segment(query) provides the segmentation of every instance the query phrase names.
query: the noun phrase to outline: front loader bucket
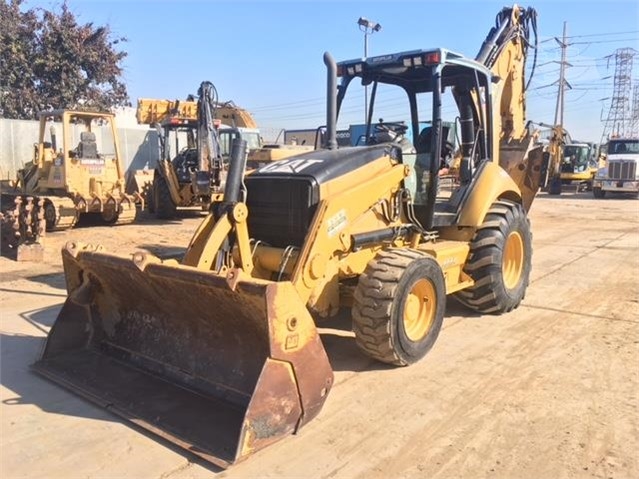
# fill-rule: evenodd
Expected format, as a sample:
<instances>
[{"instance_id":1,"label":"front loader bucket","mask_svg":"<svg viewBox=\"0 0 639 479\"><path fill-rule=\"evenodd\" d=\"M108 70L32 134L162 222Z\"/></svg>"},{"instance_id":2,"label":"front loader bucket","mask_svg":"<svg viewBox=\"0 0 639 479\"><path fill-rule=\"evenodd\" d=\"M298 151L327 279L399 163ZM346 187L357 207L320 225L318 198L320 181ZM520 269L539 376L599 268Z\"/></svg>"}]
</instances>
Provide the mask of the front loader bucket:
<instances>
[{"instance_id":1,"label":"front loader bucket","mask_svg":"<svg viewBox=\"0 0 639 479\"><path fill-rule=\"evenodd\" d=\"M33 365L36 371L149 430L220 466L225 467L292 433L319 413L332 384L333 374L313 321L290 282L273 282L243 278L239 271L232 271L227 277L138 253L132 259L105 254L101 248L69 243L62 252L69 295L50 333L41 359Z\"/></svg>"}]
</instances>

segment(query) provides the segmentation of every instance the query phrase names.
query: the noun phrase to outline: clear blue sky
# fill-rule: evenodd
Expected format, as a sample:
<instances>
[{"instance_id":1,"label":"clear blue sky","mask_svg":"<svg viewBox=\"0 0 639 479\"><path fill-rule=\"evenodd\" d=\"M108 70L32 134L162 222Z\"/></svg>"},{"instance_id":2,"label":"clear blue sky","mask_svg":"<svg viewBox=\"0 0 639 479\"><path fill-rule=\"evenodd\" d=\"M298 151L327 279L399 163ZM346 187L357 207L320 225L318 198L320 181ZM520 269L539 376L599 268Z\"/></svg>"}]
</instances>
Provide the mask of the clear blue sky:
<instances>
[{"instance_id":1,"label":"clear blue sky","mask_svg":"<svg viewBox=\"0 0 639 479\"><path fill-rule=\"evenodd\" d=\"M83 23L109 24L115 35L128 37L124 76L132 104L138 97L181 98L196 91L201 80L211 80L216 86L221 100L231 100L252 112L261 127L293 128L312 128L324 123L325 71L321 55L328 49L338 61L363 56L363 34L355 23L361 15L380 23L383 29L369 38L369 56L419 48L444 47L474 57L499 11L507 3L503 1L392 1L268 1L68 0L71 9ZM528 119L551 123L554 118L556 86L544 87L558 80L560 50L552 37L561 35L563 22L567 21L569 40L568 61L575 66L567 70L567 79L575 88L566 94L565 125L575 138L599 141L603 127L600 116L606 114L608 102L599 100L611 96L614 61L607 70L606 57L622 46L639 49L639 1L554 0L524 4L537 8L540 41L539 66L527 97ZM342 123L360 123L363 115L358 98L353 100ZM26 0L25 7L58 8L61 2L48 0ZM639 56L635 60L633 79L639 77Z\"/></svg>"}]
</instances>

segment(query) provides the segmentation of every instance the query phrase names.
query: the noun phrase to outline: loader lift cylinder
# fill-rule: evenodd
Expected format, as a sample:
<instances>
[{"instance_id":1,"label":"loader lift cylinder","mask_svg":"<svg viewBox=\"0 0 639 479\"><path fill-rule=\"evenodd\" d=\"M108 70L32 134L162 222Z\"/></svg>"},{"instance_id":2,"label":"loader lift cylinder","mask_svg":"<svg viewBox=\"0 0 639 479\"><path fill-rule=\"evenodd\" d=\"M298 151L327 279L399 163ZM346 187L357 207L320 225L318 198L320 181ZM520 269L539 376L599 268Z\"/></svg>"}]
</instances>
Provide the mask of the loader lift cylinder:
<instances>
[{"instance_id":1,"label":"loader lift cylinder","mask_svg":"<svg viewBox=\"0 0 639 479\"><path fill-rule=\"evenodd\" d=\"M243 178L246 166L247 156L248 151L247 146L247 142L238 137L233 140L229 164L229 168L224 191L224 204L234 204L240 201Z\"/></svg>"}]
</instances>

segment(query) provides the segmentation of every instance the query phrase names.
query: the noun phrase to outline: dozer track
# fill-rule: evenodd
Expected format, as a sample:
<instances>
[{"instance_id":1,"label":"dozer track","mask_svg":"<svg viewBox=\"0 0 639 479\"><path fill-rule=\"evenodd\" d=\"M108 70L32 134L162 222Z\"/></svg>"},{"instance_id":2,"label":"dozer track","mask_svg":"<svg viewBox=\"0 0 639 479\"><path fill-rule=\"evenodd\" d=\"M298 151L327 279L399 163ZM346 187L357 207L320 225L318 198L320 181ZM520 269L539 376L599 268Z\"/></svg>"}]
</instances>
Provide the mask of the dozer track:
<instances>
[{"instance_id":1,"label":"dozer track","mask_svg":"<svg viewBox=\"0 0 639 479\"><path fill-rule=\"evenodd\" d=\"M73 227L78 219L78 213L75 202L72 199L64 197L46 196L40 198L44 206L44 217L46 221L46 231L62 231Z\"/></svg>"},{"instance_id":2,"label":"dozer track","mask_svg":"<svg viewBox=\"0 0 639 479\"><path fill-rule=\"evenodd\" d=\"M135 203L123 201L120 206L120 212L114 224L119 225L131 224L135 221L137 212Z\"/></svg>"}]
</instances>

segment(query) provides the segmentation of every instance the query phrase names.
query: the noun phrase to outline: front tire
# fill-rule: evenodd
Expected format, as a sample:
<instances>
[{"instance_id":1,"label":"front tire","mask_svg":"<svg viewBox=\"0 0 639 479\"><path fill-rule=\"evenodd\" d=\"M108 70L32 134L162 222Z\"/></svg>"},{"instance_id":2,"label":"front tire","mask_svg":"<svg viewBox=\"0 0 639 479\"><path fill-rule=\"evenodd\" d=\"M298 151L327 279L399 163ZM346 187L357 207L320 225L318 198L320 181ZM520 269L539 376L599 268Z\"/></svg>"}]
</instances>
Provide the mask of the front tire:
<instances>
[{"instance_id":1,"label":"front tire","mask_svg":"<svg viewBox=\"0 0 639 479\"><path fill-rule=\"evenodd\" d=\"M548 190L549 195L561 195L563 186L560 178L553 178L550 182Z\"/></svg>"},{"instance_id":2,"label":"front tire","mask_svg":"<svg viewBox=\"0 0 639 479\"><path fill-rule=\"evenodd\" d=\"M357 345L367 355L381 362L402 366L414 363L426 355L435 343L441 328L445 310L446 298L444 277L441 268L434 258L422 252L406 249L390 249L381 252L368 264L365 271L361 274L354 295L354 304L352 309L353 325Z\"/></svg>"},{"instance_id":3,"label":"front tire","mask_svg":"<svg viewBox=\"0 0 639 479\"><path fill-rule=\"evenodd\" d=\"M594 198L601 199L605 197L606 191L602 190L602 188L600 187L593 187L593 190L592 188Z\"/></svg>"},{"instance_id":4,"label":"front tire","mask_svg":"<svg viewBox=\"0 0 639 479\"><path fill-rule=\"evenodd\" d=\"M502 200L493 203L482 224L478 229L471 243L470 254L464 270L475 282L474 286L456 293L455 297L466 306L481 313L501 314L515 309L524 298L531 271L532 239L529 222L525 211L521 205L507 200Z\"/></svg>"},{"instance_id":5,"label":"front tire","mask_svg":"<svg viewBox=\"0 0 639 479\"><path fill-rule=\"evenodd\" d=\"M152 191L154 195L153 205L155 210L156 217L160 219L171 219L175 217L177 208L175 203L173 201L170 193L169 186L165 178L160 175L155 175Z\"/></svg>"},{"instance_id":6,"label":"front tire","mask_svg":"<svg viewBox=\"0 0 639 479\"><path fill-rule=\"evenodd\" d=\"M154 190L153 183L149 183L151 184L147 184L144 190L144 198L146 207L149 213L154 214L155 212L155 205Z\"/></svg>"}]
</instances>

